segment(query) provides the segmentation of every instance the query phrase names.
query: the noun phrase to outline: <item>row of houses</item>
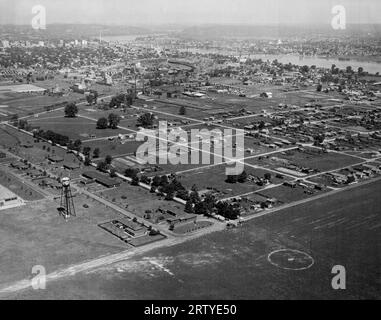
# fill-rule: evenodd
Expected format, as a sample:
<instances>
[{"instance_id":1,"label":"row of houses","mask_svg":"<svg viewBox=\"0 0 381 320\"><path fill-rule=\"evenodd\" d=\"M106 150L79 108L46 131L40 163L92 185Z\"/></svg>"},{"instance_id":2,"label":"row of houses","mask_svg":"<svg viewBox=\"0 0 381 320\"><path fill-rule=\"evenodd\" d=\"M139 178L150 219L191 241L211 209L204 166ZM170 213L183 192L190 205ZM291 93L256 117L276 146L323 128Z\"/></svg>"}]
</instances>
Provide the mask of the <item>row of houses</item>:
<instances>
[{"instance_id":1,"label":"row of houses","mask_svg":"<svg viewBox=\"0 0 381 320\"><path fill-rule=\"evenodd\" d=\"M376 174L381 174L381 165L374 164L370 164L366 163L352 167L348 169L341 170L340 172L334 172L326 174L331 178L334 183L339 184L346 184L353 183L361 179L372 177Z\"/></svg>"}]
</instances>

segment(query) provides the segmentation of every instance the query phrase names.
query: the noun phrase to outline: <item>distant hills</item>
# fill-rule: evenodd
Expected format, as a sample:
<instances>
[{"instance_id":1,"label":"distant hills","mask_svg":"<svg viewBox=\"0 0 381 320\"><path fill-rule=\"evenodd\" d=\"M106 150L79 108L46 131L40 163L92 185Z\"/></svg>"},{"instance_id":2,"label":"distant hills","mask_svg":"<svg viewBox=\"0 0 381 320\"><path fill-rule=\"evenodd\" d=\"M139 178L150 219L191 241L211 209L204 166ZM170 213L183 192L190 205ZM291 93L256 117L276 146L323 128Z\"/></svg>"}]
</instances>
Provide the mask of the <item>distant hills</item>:
<instances>
[{"instance_id":1,"label":"distant hills","mask_svg":"<svg viewBox=\"0 0 381 320\"><path fill-rule=\"evenodd\" d=\"M183 38L200 39L216 39L239 38L279 38L297 36L305 36L309 37L314 36L342 36L359 35L364 36L368 35L377 36L381 36L381 25L368 25L364 24L360 25L347 25L347 29L338 31L333 29L329 24L326 25L205 25L186 28L178 34Z\"/></svg>"},{"instance_id":2,"label":"distant hills","mask_svg":"<svg viewBox=\"0 0 381 320\"><path fill-rule=\"evenodd\" d=\"M35 37L39 39L52 39L56 38L65 40L66 39L73 39L75 38L80 39L92 37L99 37L100 32L104 36L134 35L141 35L154 32L148 28L129 26L110 26L94 24L49 24L45 30L35 30L29 25L0 25L0 35L5 36L19 40L29 39Z\"/></svg>"},{"instance_id":3,"label":"distant hills","mask_svg":"<svg viewBox=\"0 0 381 320\"><path fill-rule=\"evenodd\" d=\"M169 25L144 26L109 25L93 24L48 24L46 30L33 30L30 25L0 25L0 37L10 38L16 40L25 40L34 38L42 40L47 39L82 39L92 37L99 37L100 32L104 36L120 36L154 34L161 34L166 33L186 39L212 40L219 39L255 39L272 38L274 39L296 37L304 37L308 38L330 36L365 36L381 37L381 24L372 25L368 24L348 25L346 30L337 31L332 29L329 24L323 25L207 25L191 26Z\"/></svg>"}]
</instances>

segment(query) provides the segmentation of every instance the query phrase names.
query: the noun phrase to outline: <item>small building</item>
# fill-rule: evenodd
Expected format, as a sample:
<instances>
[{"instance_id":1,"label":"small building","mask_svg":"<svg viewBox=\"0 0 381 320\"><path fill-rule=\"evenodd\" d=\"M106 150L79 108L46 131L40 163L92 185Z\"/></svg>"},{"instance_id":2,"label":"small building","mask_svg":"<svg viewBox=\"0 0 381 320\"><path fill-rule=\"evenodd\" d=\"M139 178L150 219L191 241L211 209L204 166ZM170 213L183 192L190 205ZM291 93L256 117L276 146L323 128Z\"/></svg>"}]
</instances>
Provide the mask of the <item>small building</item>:
<instances>
[{"instance_id":1,"label":"small building","mask_svg":"<svg viewBox=\"0 0 381 320\"><path fill-rule=\"evenodd\" d=\"M100 173L93 171L89 171L82 174L85 178L96 181L98 183L108 188L111 188L120 186L121 182L117 180L106 176Z\"/></svg>"},{"instance_id":2,"label":"small building","mask_svg":"<svg viewBox=\"0 0 381 320\"><path fill-rule=\"evenodd\" d=\"M296 182L290 181L286 181L282 184L285 186L293 188L296 188L297 186Z\"/></svg>"},{"instance_id":3,"label":"small building","mask_svg":"<svg viewBox=\"0 0 381 320\"><path fill-rule=\"evenodd\" d=\"M55 163L63 162L64 160L64 158L57 155L52 155L48 157L48 160Z\"/></svg>"},{"instance_id":4,"label":"small building","mask_svg":"<svg viewBox=\"0 0 381 320\"><path fill-rule=\"evenodd\" d=\"M124 231L128 233L129 235L133 237L137 237L145 235L147 231L147 228L143 225L142 224L126 218L122 218L118 220L124 227Z\"/></svg>"},{"instance_id":5,"label":"small building","mask_svg":"<svg viewBox=\"0 0 381 320\"><path fill-rule=\"evenodd\" d=\"M260 94L260 97L263 98L269 98L269 99L273 97L273 94L270 92L264 92Z\"/></svg>"},{"instance_id":6,"label":"small building","mask_svg":"<svg viewBox=\"0 0 381 320\"><path fill-rule=\"evenodd\" d=\"M11 164L10 162L10 166L13 168L17 168L16 169L24 171L29 169L29 166L26 164L22 162L12 162Z\"/></svg>"},{"instance_id":7,"label":"small building","mask_svg":"<svg viewBox=\"0 0 381 320\"><path fill-rule=\"evenodd\" d=\"M63 165L64 168L70 170L75 170L80 168L80 164L79 163L69 162L65 162Z\"/></svg>"},{"instance_id":8,"label":"small building","mask_svg":"<svg viewBox=\"0 0 381 320\"><path fill-rule=\"evenodd\" d=\"M30 149L34 147L33 144L29 143L23 143L19 145L24 148Z\"/></svg>"},{"instance_id":9,"label":"small building","mask_svg":"<svg viewBox=\"0 0 381 320\"><path fill-rule=\"evenodd\" d=\"M31 177L34 178L38 178L44 176L44 173L36 169L30 169L26 171L26 174Z\"/></svg>"},{"instance_id":10,"label":"small building","mask_svg":"<svg viewBox=\"0 0 381 320\"><path fill-rule=\"evenodd\" d=\"M181 214L167 218L167 222L170 224L175 225L189 223L195 223L197 219L197 215L187 214Z\"/></svg>"}]
</instances>

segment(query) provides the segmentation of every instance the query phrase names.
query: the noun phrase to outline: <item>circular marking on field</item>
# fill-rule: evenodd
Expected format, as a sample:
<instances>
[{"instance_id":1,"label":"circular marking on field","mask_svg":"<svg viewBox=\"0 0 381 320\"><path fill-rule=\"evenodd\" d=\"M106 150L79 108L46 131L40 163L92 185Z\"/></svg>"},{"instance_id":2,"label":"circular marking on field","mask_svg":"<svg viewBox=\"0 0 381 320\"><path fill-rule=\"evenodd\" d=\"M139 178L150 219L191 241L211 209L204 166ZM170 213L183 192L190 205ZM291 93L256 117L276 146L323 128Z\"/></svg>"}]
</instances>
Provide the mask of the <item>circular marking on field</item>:
<instances>
[{"instance_id":1,"label":"circular marking on field","mask_svg":"<svg viewBox=\"0 0 381 320\"><path fill-rule=\"evenodd\" d=\"M289 270L293 270L297 271L309 269L314 263L314 259L308 254L304 252L298 250L290 249L279 249L281 250L276 250L272 252L268 255L267 260L273 265L282 269Z\"/></svg>"}]
</instances>

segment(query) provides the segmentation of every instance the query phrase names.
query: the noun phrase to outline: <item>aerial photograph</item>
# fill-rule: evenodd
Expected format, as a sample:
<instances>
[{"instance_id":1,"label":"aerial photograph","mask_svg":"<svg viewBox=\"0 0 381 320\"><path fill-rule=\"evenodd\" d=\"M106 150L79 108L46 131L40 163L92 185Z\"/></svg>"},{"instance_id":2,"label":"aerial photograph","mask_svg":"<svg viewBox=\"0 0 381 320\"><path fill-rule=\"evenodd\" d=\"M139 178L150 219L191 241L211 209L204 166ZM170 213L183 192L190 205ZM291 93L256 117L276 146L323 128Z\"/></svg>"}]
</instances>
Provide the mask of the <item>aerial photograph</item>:
<instances>
[{"instance_id":1,"label":"aerial photograph","mask_svg":"<svg viewBox=\"0 0 381 320\"><path fill-rule=\"evenodd\" d=\"M177 317L182 313L193 315L235 315L238 307L234 304L216 305L213 301L274 300L381 300L381 0L0 0L0 300L55 300L212 301L186 309L148 305L143 314Z\"/></svg>"}]
</instances>

